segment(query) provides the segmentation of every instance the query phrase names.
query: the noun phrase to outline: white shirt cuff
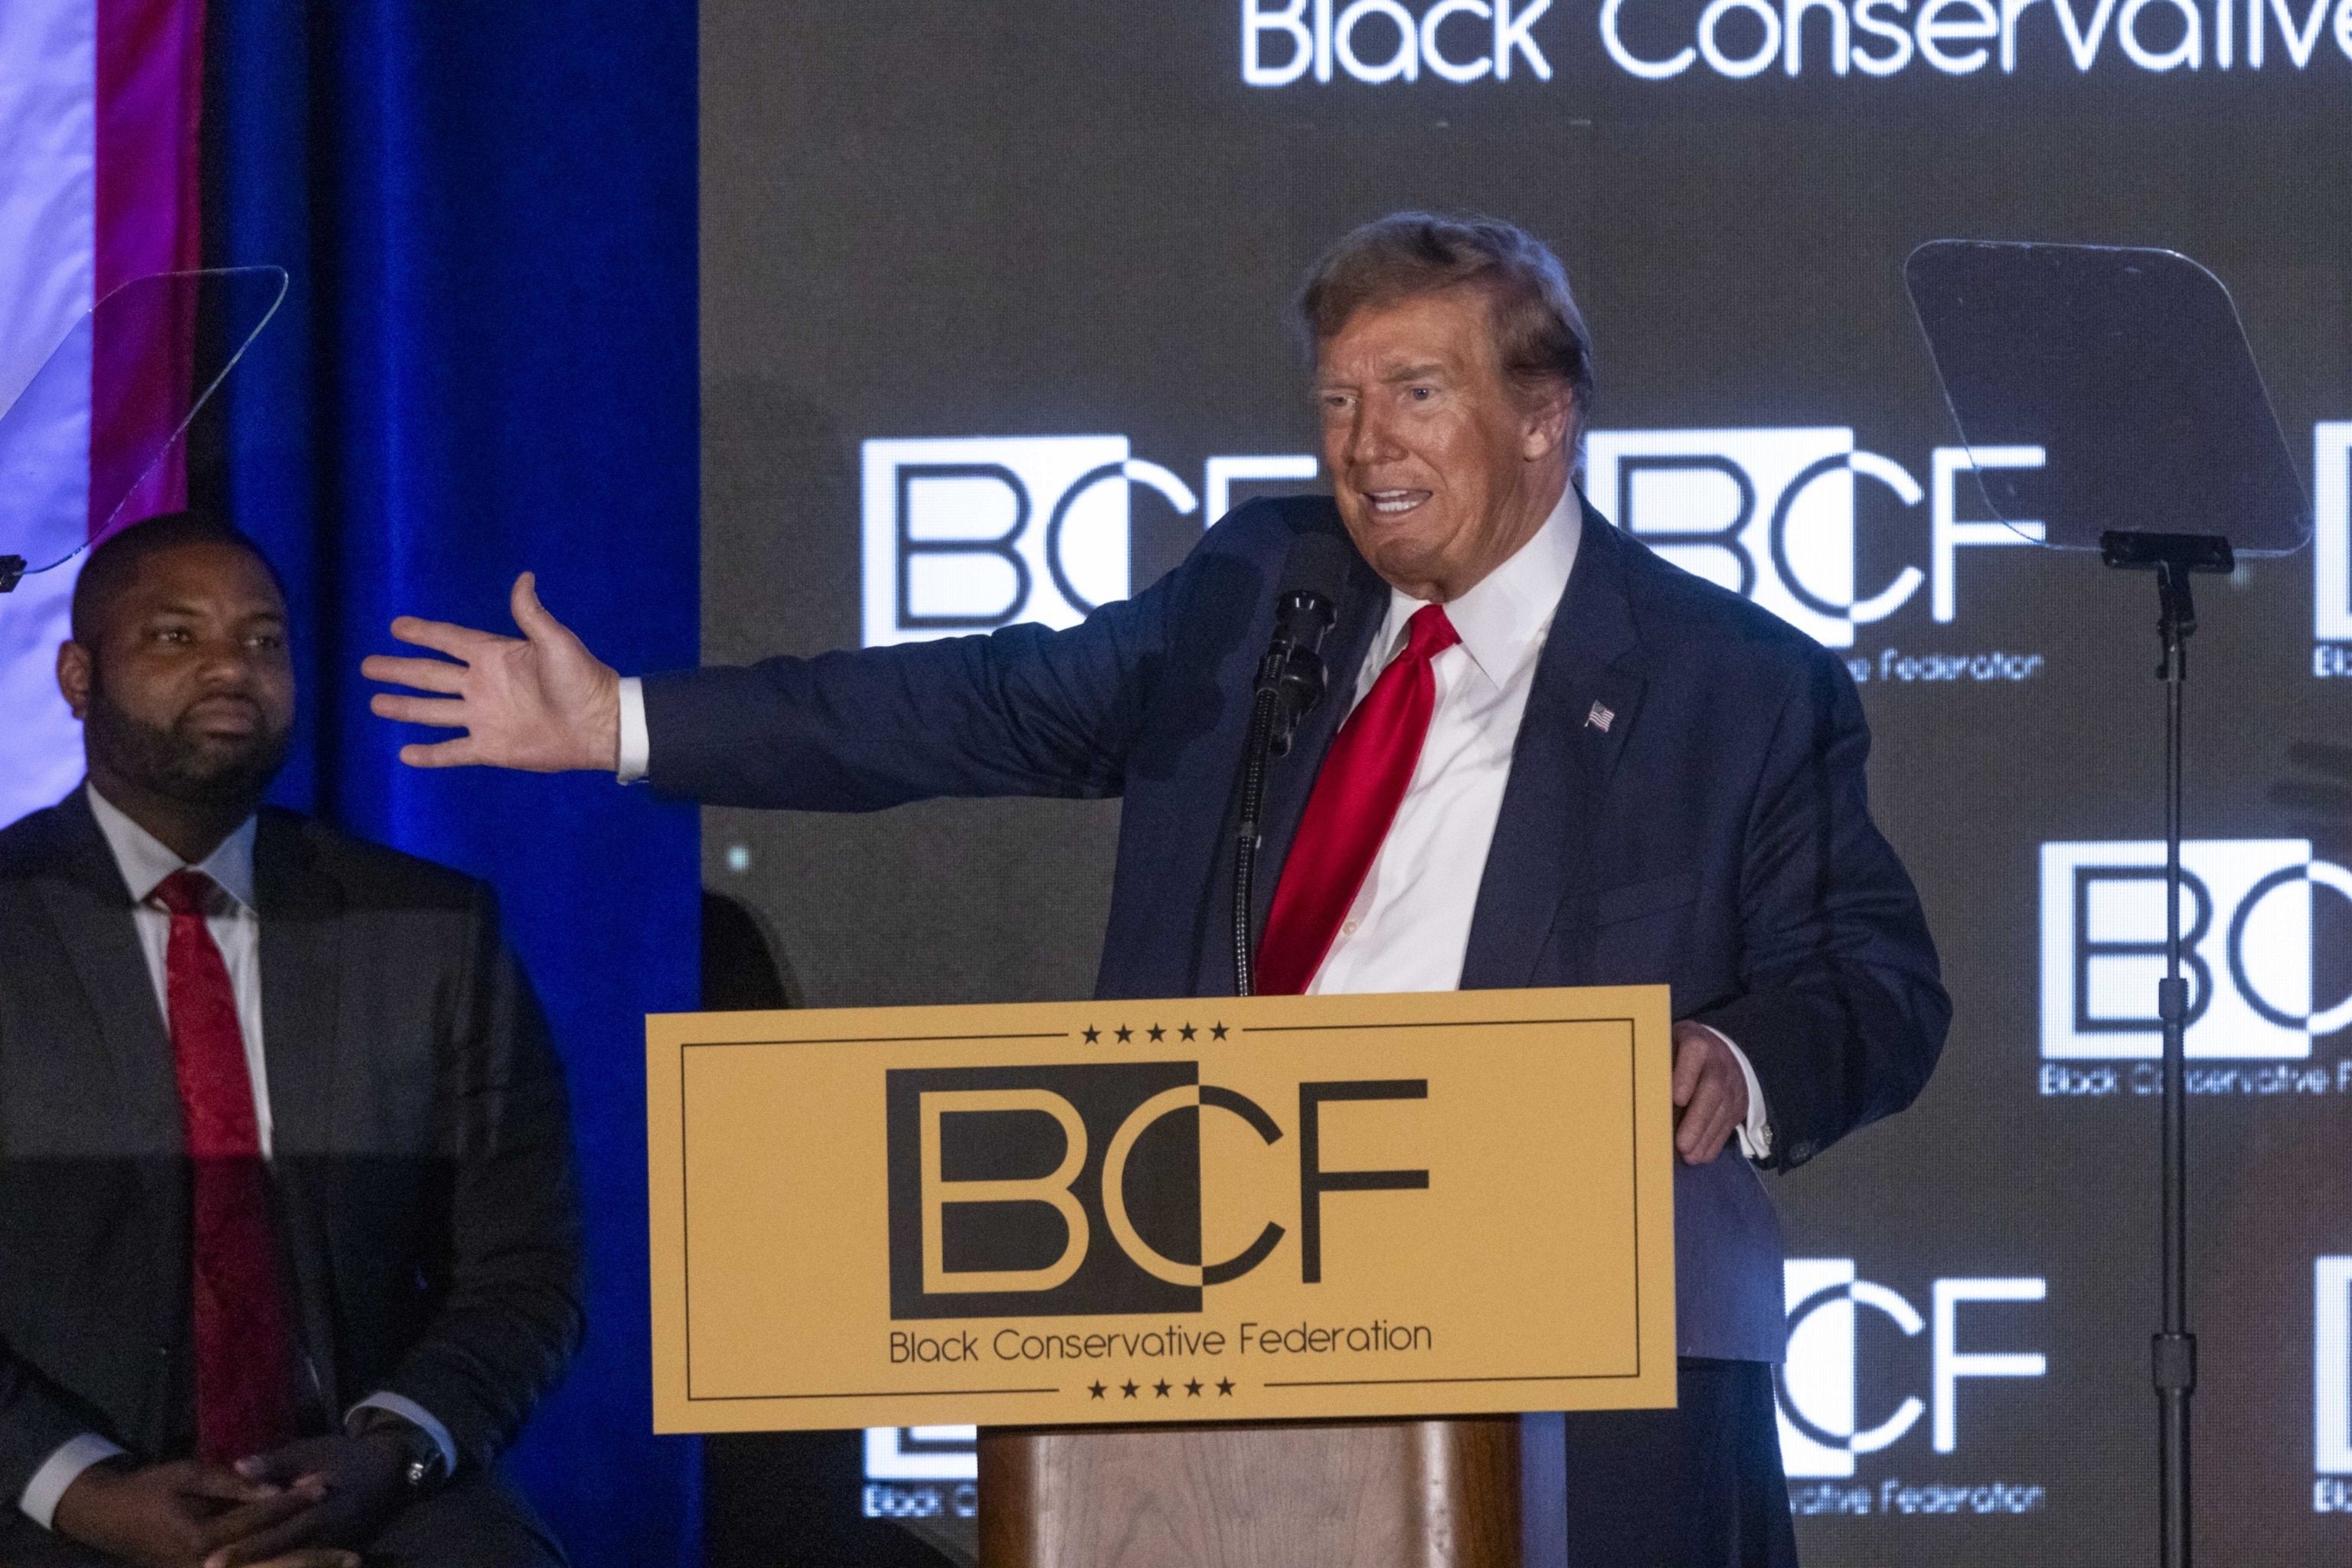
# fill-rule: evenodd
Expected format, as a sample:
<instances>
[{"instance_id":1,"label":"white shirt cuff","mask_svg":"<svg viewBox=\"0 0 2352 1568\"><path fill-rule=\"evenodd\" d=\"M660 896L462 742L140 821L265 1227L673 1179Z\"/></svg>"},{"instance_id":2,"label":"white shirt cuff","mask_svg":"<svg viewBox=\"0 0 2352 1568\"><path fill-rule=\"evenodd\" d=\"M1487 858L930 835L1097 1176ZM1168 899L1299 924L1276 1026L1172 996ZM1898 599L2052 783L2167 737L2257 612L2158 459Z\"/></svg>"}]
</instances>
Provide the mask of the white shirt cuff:
<instances>
[{"instance_id":1,"label":"white shirt cuff","mask_svg":"<svg viewBox=\"0 0 2352 1568\"><path fill-rule=\"evenodd\" d=\"M1730 1050L1742 1073L1748 1094L1748 1113L1744 1123L1735 1131L1743 1154L1751 1161L1764 1160L1770 1155L1772 1137L1768 1110L1759 1081L1748 1058L1737 1044L1720 1031L1701 1024Z\"/></svg>"},{"instance_id":2,"label":"white shirt cuff","mask_svg":"<svg viewBox=\"0 0 2352 1568\"><path fill-rule=\"evenodd\" d=\"M619 681L619 734L616 775L619 784L627 784L642 781L649 772L649 737L641 678L628 677Z\"/></svg>"},{"instance_id":3,"label":"white shirt cuff","mask_svg":"<svg viewBox=\"0 0 2352 1568\"><path fill-rule=\"evenodd\" d=\"M126 1453L119 1446L92 1433L74 1437L56 1450L35 1473L20 1497L20 1510L43 1530L52 1530L55 1510L66 1491L89 1467Z\"/></svg>"},{"instance_id":4,"label":"white shirt cuff","mask_svg":"<svg viewBox=\"0 0 2352 1568\"><path fill-rule=\"evenodd\" d=\"M444 1477L455 1476L459 1457L451 1436L444 1426L421 1405L401 1394L386 1391L379 1391L358 1402L345 1416L346 1421L358 1410L371 1408L381 1409L403 1418L424 1430L434 1441L444 1458Z\"/></svg>"}]
</instances>

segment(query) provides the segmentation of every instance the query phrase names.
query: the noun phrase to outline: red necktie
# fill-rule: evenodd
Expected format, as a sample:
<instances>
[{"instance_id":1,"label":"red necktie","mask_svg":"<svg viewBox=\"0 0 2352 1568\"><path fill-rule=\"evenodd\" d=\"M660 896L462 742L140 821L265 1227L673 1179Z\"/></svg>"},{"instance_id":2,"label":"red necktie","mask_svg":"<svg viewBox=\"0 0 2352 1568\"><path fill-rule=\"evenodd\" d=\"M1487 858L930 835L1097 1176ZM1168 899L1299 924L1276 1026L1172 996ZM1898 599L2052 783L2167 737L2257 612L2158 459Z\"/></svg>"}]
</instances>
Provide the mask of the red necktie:
<instances>
[{"instance_id":1,"label":"red necktie","mask_svg":"<svg viewBox=\"0 0 2352 1568\"><path fill-rule=\"evenodd\" d=\"M1369 694L1345 721L1320 769L1276 889L1261 942L1255 989L1262 994L1303 994L1319 969L1384 840L1411 782L1424 743L1434 703L1435 681L1431 661L1461 640L1440 605L1429 605L1415 612L1409 622L1407 647L1381 673Z\"/></svg>"},{"instance_id":2,"label":"red necktie","mask_svg":"<svg viewBox=\"0 0 2352 1568\"><path fill-rule=\"evenodd\" d=\"M168 1017L187 1150L193 1167L193 1321L199 1456L222 1464L274 1447L298 1436L293 1380L294 1358L260 1147L255 1101L232 981L204 917L212 882L200 872L183 868L159 885L152 897L172 914L166 968Z\"/></svg>"}]
</instances>

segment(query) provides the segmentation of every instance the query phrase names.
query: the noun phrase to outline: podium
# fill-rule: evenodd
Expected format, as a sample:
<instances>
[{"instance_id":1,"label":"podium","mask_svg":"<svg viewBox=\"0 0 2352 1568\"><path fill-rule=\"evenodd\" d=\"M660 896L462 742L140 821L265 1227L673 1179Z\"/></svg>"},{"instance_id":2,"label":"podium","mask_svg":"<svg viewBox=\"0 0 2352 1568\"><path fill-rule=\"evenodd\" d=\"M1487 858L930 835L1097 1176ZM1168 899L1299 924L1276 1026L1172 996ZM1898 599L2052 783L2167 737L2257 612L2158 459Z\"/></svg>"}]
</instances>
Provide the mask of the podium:
<instances>
[{"instance_id":1,"label":"podium","mask_svg":"<svg viewBox=\"0 0 2352 1568\"><path fill-rule=\"evenodd\" d=\"M1386 1568L1521 1568L1520 1431L1515 1416L1408 1422L982 1431L980 1446L981 1544L982 1568L1286 1568L1300 1563L1382 1565Z\"/></svg>"},{"instance_id":2,"label":"podium","mask_svg":"<svg viewBox=\"0 0 2352 1568\"><path fill-rule=\"evenodd\" d=\"M1525 1568L1522 1517L1559 1485L1522 1489L1522 1412L1670 1407L1676 1398L1669 1011L1664 987L1641 987L662 1016L648 1020L648 1142L656 1430L677 1432L978 1425L980 1561L990 1568L1272 1568L1277 1564Z\"/></svg>"}]
</instances>

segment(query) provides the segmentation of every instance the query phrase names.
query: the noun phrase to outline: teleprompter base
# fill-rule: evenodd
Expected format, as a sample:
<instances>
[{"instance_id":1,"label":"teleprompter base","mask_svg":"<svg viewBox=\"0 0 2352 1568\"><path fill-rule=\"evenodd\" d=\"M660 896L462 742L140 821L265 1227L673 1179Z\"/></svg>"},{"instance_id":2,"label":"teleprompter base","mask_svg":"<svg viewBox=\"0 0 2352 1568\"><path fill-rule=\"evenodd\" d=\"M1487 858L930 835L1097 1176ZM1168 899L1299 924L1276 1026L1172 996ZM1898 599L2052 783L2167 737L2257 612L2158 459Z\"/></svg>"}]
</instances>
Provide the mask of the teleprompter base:
<instances>
[{"instance_id":1,"label":"teleprompter base","mask_svg":"<svg viewBox=\"0 0 2352 1568\"><path fill-rule=\"evenodd\" d=\"M1521 1568L1519 1419L1505 1415L1451 1420L984 1429L979 1438L982 1568Z\"/></svg>"}]
</instances>

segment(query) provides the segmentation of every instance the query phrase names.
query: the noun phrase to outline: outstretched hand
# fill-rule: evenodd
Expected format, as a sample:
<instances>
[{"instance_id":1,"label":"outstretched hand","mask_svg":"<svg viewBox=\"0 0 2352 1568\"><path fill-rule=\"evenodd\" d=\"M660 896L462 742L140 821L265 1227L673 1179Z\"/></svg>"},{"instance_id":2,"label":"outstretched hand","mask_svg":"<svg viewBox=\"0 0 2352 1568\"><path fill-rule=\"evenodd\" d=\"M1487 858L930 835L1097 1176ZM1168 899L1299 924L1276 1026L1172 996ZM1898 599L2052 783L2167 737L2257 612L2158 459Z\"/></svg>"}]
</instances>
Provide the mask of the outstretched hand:
<instances>
[{"instance_id":1,"label":"outstretched hand","mask_svg":"<svg viewBox=\"0 0 2352 1568\"><path fill-rule=\"evenodd\" d=\"M486 765L537 772L616 768L619 744L619 676L541 605L531 573L523 573L514 584L509 604L520 639L406 616L392 621L392 636L446 658L372 656L362 661L363 679L442 695L427 697L377 693L370 708L380 718L467 731L464 736L438 742L403 745L400 761L414 767Z\"/></svg>"}]
</instances>

